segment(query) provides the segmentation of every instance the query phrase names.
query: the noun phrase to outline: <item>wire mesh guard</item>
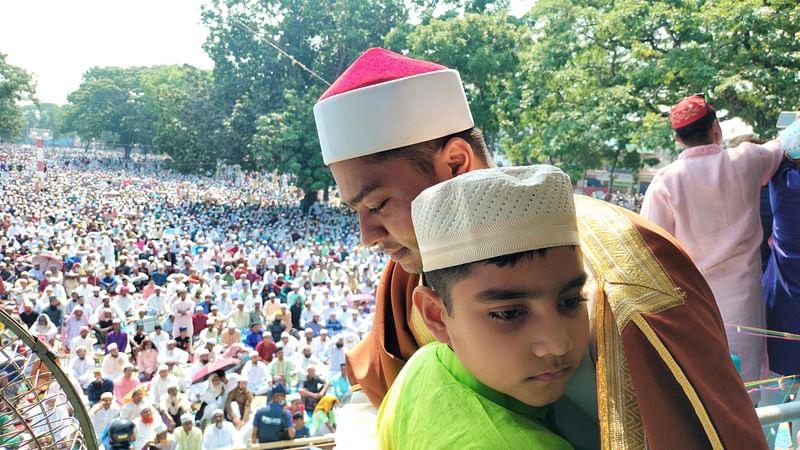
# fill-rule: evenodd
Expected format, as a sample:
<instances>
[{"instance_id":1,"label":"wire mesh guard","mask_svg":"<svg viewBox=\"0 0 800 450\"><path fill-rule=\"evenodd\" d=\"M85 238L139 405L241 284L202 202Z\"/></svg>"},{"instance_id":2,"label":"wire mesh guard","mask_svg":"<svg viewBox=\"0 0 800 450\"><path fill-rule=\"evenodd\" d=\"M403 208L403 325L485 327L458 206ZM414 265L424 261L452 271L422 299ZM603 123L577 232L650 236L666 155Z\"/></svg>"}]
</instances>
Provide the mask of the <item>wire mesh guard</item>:
<instances>
[{"instance_id":1,"label":"wire mesh guard","mask_svg":"<svg viewBox=\"0 0 800 450\"><path fill-rule=\"evenodd\" d=\"M82 391L76 382L71 382L65 372L58 365L58 357L40 340L30 335L22 324L0 309L0 386L0 450L31 449L85 449L94 450L98 447L89 416L81 398Z\"/></svg>"}]
</instances>

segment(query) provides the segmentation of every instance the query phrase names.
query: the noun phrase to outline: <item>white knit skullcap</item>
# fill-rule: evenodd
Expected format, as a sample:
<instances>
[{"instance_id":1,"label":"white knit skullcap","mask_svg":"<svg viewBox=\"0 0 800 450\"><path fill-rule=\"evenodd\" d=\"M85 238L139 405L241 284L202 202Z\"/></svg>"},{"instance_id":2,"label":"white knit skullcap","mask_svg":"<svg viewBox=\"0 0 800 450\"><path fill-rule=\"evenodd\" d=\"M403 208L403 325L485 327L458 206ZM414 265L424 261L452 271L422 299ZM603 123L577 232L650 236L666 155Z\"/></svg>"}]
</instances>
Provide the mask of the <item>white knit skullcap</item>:
<instances>
[{"instance_id":1,"label":"white knit skullcap","mask_svg":"<svg viewBox=\"0 0 800 450\"><path fill-rule=\"evenodd\" d=\"M473 171L424 190L412 203L412 218L425 272L527 251L562 246L578 246L579 239L572 187L568 176L558 168L547 164L521 167L496 168Z\"/></svg>"}]
</instances>

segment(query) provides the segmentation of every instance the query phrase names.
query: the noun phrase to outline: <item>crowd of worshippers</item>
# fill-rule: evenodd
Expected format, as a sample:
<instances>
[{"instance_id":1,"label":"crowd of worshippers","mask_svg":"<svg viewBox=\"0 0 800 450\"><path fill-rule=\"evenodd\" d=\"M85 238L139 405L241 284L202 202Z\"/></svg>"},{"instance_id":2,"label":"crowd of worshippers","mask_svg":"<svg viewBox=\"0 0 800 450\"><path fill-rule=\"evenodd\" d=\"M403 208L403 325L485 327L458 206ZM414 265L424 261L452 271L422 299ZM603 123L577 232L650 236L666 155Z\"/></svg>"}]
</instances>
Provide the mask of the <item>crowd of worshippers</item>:
<instances>
[{"instance_id":1,"label":"crowd of worshippers","mask_svg":"<svg viewBox=\"0 0 800 450\"><path fill-rule=\"evenodd\" d=\"M120 416L136 423L136 447L196 449L229 448L254 443L333 433L336 429L335 408L349 400L350 387L344 372L346 351L360 341L373 322L375 285L385 261L376 251L358 246L357 220L339 207L317 205L305 214L299 206L302 195L285 175L227 173L217 177L182 176L163 169L158 162L115 164L119 156L101 153L90 160L73 150L48 151L49 170L43 180L28 169L0 174L0 190L5 200L0 208L0 289L5 311L25 325L32 335L47 343L62 360L62 365L89 409L96 434L102 439L111 421ZM31 167L31 150L9 146L0 148L0 157Z\"/></svg>"}]
</instances>

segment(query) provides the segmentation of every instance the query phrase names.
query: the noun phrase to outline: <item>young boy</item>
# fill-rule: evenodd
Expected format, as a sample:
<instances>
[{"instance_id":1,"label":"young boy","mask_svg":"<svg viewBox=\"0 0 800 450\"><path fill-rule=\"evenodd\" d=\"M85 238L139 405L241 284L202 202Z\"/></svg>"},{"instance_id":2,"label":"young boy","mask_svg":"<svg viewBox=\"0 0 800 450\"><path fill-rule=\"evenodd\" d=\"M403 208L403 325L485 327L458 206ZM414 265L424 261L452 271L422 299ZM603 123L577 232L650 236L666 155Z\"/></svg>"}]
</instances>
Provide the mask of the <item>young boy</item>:
<instances>
[{"instance_id":1,"label":"young boy","mask_svg":"<svg viewBox=\"0 0 800 450\"><path fill-rule=\"evenodd\" d=\"M295 438L309 437L310 433L309 429L305 424L305 414L299 411L294 413L292 417L295 430Z\"/></svg>"},{"instance_id":2,"label":"young boy","mask_svg":"<svg viewBox=\"0 0 800 450\"><path fill-rule=\"evenodd\" d=\"M571 185L568 176L553 166L538 166L477 170L424 190L412 203L412 218L420 251L426 284L415 289L412 299L437 341L418 350L404 367L379 408L378 433L382 449L426 448L569 449L571 444L547 429L548 407L563 395L567 382L580 363L588 344L590 330L586 305L581 291L586 279L579 242Z\"/></svg>"}]
</instances>

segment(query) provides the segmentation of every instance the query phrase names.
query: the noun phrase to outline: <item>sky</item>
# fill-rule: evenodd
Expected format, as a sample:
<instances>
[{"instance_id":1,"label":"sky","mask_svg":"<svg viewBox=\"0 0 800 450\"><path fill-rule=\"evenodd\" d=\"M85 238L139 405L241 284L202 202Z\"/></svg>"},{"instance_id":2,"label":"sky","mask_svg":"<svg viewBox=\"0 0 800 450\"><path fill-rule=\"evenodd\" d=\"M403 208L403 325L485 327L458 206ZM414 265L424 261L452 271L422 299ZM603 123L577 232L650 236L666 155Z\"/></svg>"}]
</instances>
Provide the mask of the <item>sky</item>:
<instances>
[{"instance_id":1,"label":"sky","mask_svg":"<svg viewBox=\"0 0 800 450\"><path fill-rule=\"evenodd\" d=\"M35 76L37 83L37 95L41 102L65 104L67 95L79 87L83 73L92 66L128 66L187 63L203 68L211 68L213 64L201 47L208 33L200 23L200 1L188 0L0 0L0 52L7 54L7 62L23 68Z\"/></svg>"},{"instance_id":2,"label":"sky","mask_svg":"<svg viewBox=\"0 0 800 450\"><path fill-rule=\"evenodd\" d=\"M207 36L207 29L200 24L200 0L0 0L0 52L6 54L8 63L23 68L33 75L37 83L37 95L40 102L64 104L68 94L79 87L83 72L94 66L145 66L161 64L189 64L210 70L213 64L201 47ZM528 11L535 0L512 0L512 14L519 16Z\"/></svg>"}]
</instances>

